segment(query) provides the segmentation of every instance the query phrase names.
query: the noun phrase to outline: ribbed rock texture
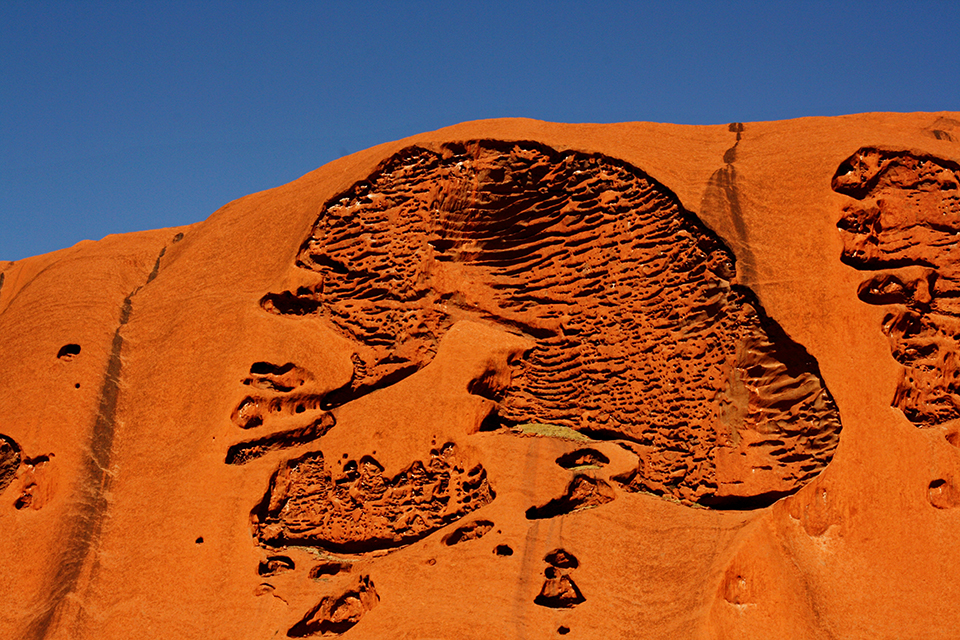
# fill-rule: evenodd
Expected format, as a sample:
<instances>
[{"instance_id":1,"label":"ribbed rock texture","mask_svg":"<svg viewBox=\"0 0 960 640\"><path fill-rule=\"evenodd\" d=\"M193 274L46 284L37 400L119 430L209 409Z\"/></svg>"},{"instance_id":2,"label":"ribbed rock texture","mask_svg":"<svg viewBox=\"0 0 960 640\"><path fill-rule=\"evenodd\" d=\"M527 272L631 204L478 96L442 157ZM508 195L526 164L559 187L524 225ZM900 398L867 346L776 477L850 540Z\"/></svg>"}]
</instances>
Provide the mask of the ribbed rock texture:
<instances>
[{"instance_id":1,"label":"ribbed rock texture","mask_svg":"<svg viewBox=\"0 0 960 640\"><path fill-rule=\"evenodd\" d=\"M241 198L193 226L119 236L0 266L0 594L0 636L15 638L193 638L821 638L955 637L960 551L960 315L960 114L869 115L704 127L647 124L565 125L514 119L468 123L355 153L277 189Z\"/></svg>"}]
</instances>

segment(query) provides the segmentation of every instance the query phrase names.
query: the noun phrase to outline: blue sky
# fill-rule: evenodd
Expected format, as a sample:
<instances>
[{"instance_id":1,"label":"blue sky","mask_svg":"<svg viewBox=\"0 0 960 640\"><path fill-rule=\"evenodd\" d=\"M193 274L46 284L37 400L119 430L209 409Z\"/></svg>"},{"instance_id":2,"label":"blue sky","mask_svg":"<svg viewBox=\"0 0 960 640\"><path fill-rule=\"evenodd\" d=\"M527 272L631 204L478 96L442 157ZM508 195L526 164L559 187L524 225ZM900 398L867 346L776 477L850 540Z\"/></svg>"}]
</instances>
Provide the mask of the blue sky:
<instances>
[{"instance_id":1,"label":"blue sky","mask_svg":"<svg viewBox=\"0 0 960 640\"><path fill-rule=\"evenodd\" d=\"M867 112L960 110L960 3L956 2L436 2L55 2L2 0L0 16L0 260L14 260L110 234L197 222L236 197L289 182L329 161L379 143L472 119L517 116L564 122L650 121L707 124Z\"/></svg>"}]
</instances>

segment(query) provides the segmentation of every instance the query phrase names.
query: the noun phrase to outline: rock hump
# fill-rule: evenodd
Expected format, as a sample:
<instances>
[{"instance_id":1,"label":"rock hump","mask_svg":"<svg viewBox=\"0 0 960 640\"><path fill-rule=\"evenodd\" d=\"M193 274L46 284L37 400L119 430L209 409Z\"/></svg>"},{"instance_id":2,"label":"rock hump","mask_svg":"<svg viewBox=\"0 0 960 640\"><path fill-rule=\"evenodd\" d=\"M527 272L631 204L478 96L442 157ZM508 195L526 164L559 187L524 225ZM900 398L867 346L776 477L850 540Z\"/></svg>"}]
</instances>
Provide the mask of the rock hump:
<instances>
[{"instance_id":1,"label":"rock hump","mask_svg":"<svg viewBox=\"0 0 960 640\"><path fill-rule=\"evenodd\" d=\"M110 639L144 628L163 638L382 637L515 638L700 638L950 637L960 621L950 606L960 587L949 567L960 563L960 450L960 114L883 114L703 127L647 124L567 125L513 119L465 123L345 157L285 186L236 200L193 226L117 236L0 266L0 554L3 637Z\"/></svg>"}]
</instances>

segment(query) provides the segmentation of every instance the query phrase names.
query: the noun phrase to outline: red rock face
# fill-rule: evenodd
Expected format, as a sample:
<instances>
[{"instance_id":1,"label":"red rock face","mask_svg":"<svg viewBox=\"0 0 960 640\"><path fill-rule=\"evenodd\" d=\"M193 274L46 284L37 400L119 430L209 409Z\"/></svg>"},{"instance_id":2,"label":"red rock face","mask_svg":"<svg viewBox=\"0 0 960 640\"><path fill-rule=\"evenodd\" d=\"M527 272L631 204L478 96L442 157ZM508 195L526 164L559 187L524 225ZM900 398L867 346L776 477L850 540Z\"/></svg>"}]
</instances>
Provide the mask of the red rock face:
<instances>
[{"instance_id":1,"label":"red rock face","mask_svg":"<svg viewBox=\"0 0 960 640\"><path fill-rule=\"evenodd\" d=\"M470 123L392 143L339 160L286 186L240 199L191 227L119 236L0 267L0 560L0 638L48 639L341 637L366 638L950 638L957 634L960 554L960 366L960 116L954 114L871 115L703 127L646 124L562 125L516 120Z\"/></svg>"},{"instance_id":2,"label":"red rock face","mask_svg":"<svg viewBox=\"0 0 960 640\"><path fill-rule=\"evenodd\" d=\"M935 426L960 417L960 223L960 165L949 160L910 153L863 148L841 165L833 181L834 190L854 198L857 203L845 205L838 227L844 238L843 260L857 269L879 273L860 284L859 297L866 303L892 307L882 324L883 333L889 338L892 354L905 369L892 403L919 427Z\"/></svg>"}]
</instances>

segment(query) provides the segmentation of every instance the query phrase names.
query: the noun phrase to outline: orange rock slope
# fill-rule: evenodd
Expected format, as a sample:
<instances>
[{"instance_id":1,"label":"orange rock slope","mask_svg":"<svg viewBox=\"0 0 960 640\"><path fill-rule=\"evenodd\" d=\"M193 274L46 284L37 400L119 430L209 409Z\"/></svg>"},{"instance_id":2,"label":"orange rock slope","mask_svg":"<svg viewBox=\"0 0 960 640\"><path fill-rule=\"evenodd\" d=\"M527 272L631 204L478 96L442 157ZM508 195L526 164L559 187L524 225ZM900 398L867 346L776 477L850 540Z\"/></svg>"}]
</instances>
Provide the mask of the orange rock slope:
<instances>
[{"instance_id":1,"label":"orange rock slope","mask_svg":"<svg viewBox=\"0 0 960 640\"><path fill-rule=\"evenodd\" d=\"M702 127L652 124L570 125L511 119L468 123L384 145L338 160L284 186L236 200L196 225L119 236L0 266L0 596L0 638L48 639L313 637L382 638L957 638L960 616L960 291L960 114L865 115Z\"/></svg>"}]
</instances>

